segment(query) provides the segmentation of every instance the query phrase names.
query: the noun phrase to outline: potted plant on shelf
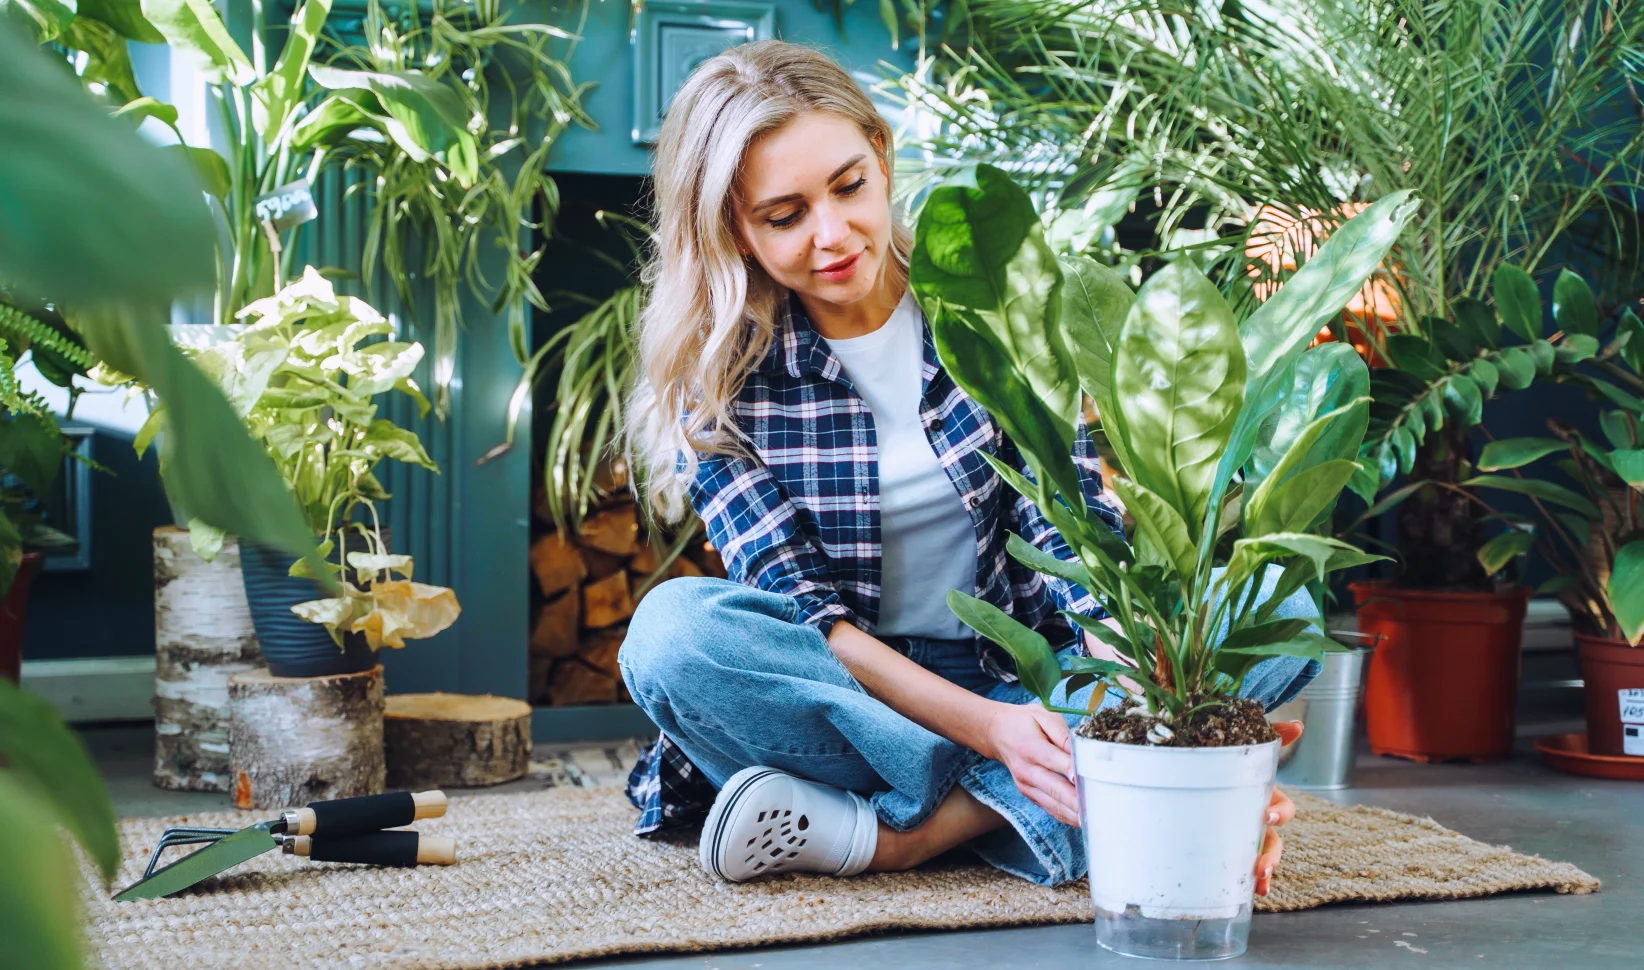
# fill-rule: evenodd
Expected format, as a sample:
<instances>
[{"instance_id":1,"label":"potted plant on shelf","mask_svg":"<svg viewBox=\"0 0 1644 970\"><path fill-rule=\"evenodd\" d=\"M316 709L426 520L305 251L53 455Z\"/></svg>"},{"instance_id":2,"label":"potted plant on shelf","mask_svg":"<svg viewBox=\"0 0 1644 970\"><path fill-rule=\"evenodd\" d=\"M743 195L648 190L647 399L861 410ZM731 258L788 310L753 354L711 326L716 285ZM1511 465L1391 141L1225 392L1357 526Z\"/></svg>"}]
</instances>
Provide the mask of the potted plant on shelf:
<instances>
[{"instance_id":1,"label":"potted plant on shelf","mask_svg":"<svg viewBox=\"0 0 1644 970\"><path fill-rule=\"evenodd\" d=\"M0 675L16 682L19 678L29 590L49 551L74 547L76 540L47 524L43 514L66 455L80 457L60 430L56 416L41 395L21 389L15 370L27 354L39 374L52 383L70 389L70 417L79 391L73 386L73 377L84 376L95 361L78 336L52 312L39 308L24 309L10 302L4 291L0 291Z\"/></svg>"},{"instance_id":2,"label":"potted plant on shelf","mask_svg":"<svg viewBox=\"0 0 1644 970\"><path fill-rule=\"evenodd\" d=\"M1530 534L1516 529L1490 539L1485 522L1494 509L1481 494L1507 490L1584 514L1587 500L1536 481L1487 473L1473 462L1472 433L1483 421L1483 404L1500 393L1525 389L1537 381L1552 379L1597 354L1599 323L1592 294L1580 278L1565 271L1555 286L1555 326L1545 337L1541 300L1534 280L1520 268L1504 264L1493 275L1494 307L1466 297L1451 303L1452 320L1427 316L1420 332L1387 334L1382 345L1390 366L1373 371L1371 419L1361 454L1361 472L1350 484L1371 506L1366 518L1390 510L1395 514L1399 573L1392 579L1352 583L1361 631L1385 637L1372 658L1366 688L1366 724L1372 751L1419 760L1498 760L1510 755L1513 741L1523 617L1530 588L1496 580L1503 567L1534 540ZM1409 480L1376 501L1402 475ZM1509 334L1524 342L1508 345Z\"/></svg>"},{"instance_id":3,"label":"potted plant on shelf","mask_svg":"<svg viewBox=\"0 0 1644 970\"><path fill-rule=\"evenodd\" d=\"M310 266L299 280L240 311L248 322L234 339L189 352L193 360L220 386L253 435L270 455L320 543L319 554L342 587L341 596L318 600L316 578L307 563L271 546L241 542L241 559L247 600L265 661L275 676L318 676L370 669L380 646L402 647L404 637L429 637L453 623L459 609L451 590L410 582L412 557L389 554L374 504L389 497L372 471L385 457L438 472L415 434L379 417L376 397L392 392L410 395L425 413L429 405L410 375L424 355L421 344L368 338L394 336L394 327L363 300L340 294ZM224 533L194 520L188 524L196 550L209 559L221 545ZM137 438L141 448L165 419L164 406L157 408ZM357 521L355 513L363 505L370 522Z\"/></svg>"},{"instance_id":4,"label":"potted plant on shelf","mask_svg":"<svg viewBox=\"0 0 1644 970\"><path fill-rule=\"evenodd\" d=\"M1365 420L1365 364L1341 346L1304 351L1322 319L1337 314L1372 272L1415 208L1403 193L1379 201L1340 229L1306 266L1241 325L1217 289L1186 259L1169 265L1145 282L1127 309L1112 274L1085 260L1058 265L1027 194L996 169L981 166L972 181L935 190L919 218L910 279L950 375L985 408L1025 458L1028 474L994 460L1001 477L1041 509L1075 554L1063 561L1013 538L1010 553L1028 566L1092 591L1111 622L1070 615L1076 625L1113 648L1120 661L1057 653L1044 637L983 600L953 591L949 605L967 624L1011 653L1023 685L1055 711L1086 714L1060 698L1094 684L1088 713L1074 741L1083 817L1093 832L1104 820L1146 818L1167 826L1168 840L1090 840L1090 882L1101 945L1134 955L1195 958L1234 957L1246 947L1256 860L1280 746L1259 705L1237 696L1245 677L1259 662L1277 656L1318 657L1327 640L1311 620L1274 618L1275 607L1306 584L1377 558L1316 532L1353 472ZM1087 510L1071 454L1082 388L1094 398L1120 469L1109 483L1136 522L1131 536L1118 536ZM1110 690L1127 695L1125 710L1096 710ZM1301 382L1319 393L1292 393Z\"/></svg>"}]
</instances>

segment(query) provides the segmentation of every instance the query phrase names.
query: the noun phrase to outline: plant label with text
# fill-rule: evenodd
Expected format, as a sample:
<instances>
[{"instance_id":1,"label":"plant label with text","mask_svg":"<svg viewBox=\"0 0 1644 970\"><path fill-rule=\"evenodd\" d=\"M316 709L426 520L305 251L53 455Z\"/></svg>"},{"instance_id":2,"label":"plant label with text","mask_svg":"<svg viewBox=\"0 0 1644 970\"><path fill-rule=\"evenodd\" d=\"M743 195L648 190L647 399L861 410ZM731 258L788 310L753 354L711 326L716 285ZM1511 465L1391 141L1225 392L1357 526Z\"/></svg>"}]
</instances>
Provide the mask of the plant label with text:
<instances>
[{"instance_id":1,"label":"plant label with text","mask_svg":"<svg viewBox=\"0 0 1644 970\"><path fill-rule=\"evenodd\" d=\"M297 179L253 200L254 214L259 223L271 223L276 231L283 232L317 218L317 211L307 179Z\"/></svg>"}]
</instances>

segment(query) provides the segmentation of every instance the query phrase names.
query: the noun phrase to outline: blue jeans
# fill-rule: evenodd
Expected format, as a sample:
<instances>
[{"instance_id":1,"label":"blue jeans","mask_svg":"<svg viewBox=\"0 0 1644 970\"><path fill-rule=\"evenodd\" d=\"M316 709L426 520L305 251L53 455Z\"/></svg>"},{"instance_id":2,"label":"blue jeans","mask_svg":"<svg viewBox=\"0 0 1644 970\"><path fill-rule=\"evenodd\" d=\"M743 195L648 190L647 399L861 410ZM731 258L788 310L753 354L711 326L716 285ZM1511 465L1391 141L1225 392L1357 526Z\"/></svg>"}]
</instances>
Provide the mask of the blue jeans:
<instances>
[{"instance_id":1,"label":"blue jeans","mask_svg":"<svg viewBox=\"0 0 1644 970\"><path fill-rule=\"evenodd\" d=\"M1038 884L1055 885L1084 876L1087 858L1081 830L1058 821L1020 793L1005 766L931 732L869 695L844 667L817 628L796 622L798 603L794 598L719 579L681 578L659 584L638 606L619 654L619 664L632 697L716 787L738 771L758 764L867 796L881 821L895 831L907 831L926 821L956 784L999 813L1010 824L971 841L970 847L992 865ZM1038 703L1019 683L1002 683L983 671L972 641L890 637L887 642L921 666L979 695L1010 704ZM1242 693L1271 707L1290 698L1318 673L1318 663L1283 656L1263 663L1248 676ZM1317 616L1310 598L1303 594L1281 605L1277 616ZM1092 686L1053 701L1086 708ZM1119 702L1116 693L1104 699L1103 707ZM1070 728L1081 718L1069 715Z\"/></svg>"}]
</instances>

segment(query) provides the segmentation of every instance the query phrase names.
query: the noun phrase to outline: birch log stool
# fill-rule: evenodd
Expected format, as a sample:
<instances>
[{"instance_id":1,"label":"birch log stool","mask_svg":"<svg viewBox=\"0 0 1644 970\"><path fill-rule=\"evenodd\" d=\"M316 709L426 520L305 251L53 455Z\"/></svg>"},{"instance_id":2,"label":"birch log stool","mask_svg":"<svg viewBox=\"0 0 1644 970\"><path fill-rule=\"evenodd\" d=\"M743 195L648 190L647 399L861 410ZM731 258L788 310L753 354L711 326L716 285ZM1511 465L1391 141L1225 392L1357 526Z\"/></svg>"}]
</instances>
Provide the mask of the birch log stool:
<instances>
[{"instance_id":1,"label":"birch log stool","mask_svg":"<svg viewBox=\"0 0 1644 970\"><path fill-rule=\"evenodd\" d=\"M387 700L383 729L388 783L393 788L483 787L522 778L530 765L532 707L523 701L489 695L430 693L391 695Z\"/></svg>"},{"instance_id":2,"label":"birch log stool","mask_svg":"<svg viewBox=\"0 0 1644 970\"><path fill-rule=\"evenodd\" d=\"M275 678L265 667L230 678L230 738L234 803L244 810L303 806L312 801L383 793L385 781L383 749L384 682L381 665L363 672L308 678Z\"/></svg>"},{"instance_id":3,"label":"birch log stool","mask_svg":"<svg viewBox=\"0 0 1644 970\"><path fill-rule=\"evenodd\" d=\"M227 792L230 788L228 682L232 675L261 666L261 658L244 591L237 542L228 539L212 562L206 562L192 551L188 530L164 525L153 532L156 661L154 706L156 727L154 785L164 789Z\"/></svg>"}]
</instances>

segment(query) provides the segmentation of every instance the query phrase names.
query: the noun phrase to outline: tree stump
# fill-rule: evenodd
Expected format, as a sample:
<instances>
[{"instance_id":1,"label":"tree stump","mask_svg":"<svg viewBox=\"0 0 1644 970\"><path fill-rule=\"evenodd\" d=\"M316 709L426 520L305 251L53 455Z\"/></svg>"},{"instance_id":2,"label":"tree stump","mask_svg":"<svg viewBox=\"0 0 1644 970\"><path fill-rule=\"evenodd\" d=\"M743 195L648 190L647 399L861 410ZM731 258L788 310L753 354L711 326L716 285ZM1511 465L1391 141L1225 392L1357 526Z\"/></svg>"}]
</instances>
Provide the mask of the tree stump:
<instances>
[{"instance_id":1,"label":"tree stump","mask_svg":"<svg viewBox=\"0 0 1644 970\"><path fill-rule=\"evenodd\" d=\"M163 525L153 531L156 666L154 706L156 739L153 784L163 789L226 792L230 790L229 711L229 677L261 666L262 661L243 588L238 544L230 538L212 562L203 561L191 548L188 530Z\"/></svg>"},{"instance_id":2,"label":"tree stump","mask_svg":"<svg viewBox=\"0 0 1644 970\"><path fill-rule=\"evenodd\" d=\"M383 741L384 691L381 665L364 672L309 678L275 678L263 668L230 677L230 738L234 801L239 809L300 807L312 801L382 793L385 789Z\"/></svg>"},{"instance_id":3,"label":"tree stump","mask_svg":"<svg viewBox=\"0 0 1644 970\"><path fill-rule=\"evenodd\" d=\"M531 706L523 701L489 695L431 693L393 695L387 699L383 733L389 787L418 789L491 786L523 777L528 768L531 749Z\"/></svg>"}]
</instances>

